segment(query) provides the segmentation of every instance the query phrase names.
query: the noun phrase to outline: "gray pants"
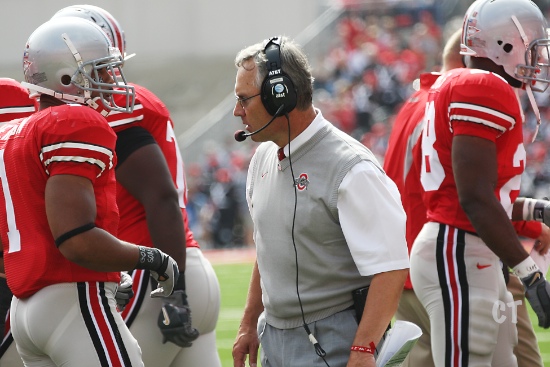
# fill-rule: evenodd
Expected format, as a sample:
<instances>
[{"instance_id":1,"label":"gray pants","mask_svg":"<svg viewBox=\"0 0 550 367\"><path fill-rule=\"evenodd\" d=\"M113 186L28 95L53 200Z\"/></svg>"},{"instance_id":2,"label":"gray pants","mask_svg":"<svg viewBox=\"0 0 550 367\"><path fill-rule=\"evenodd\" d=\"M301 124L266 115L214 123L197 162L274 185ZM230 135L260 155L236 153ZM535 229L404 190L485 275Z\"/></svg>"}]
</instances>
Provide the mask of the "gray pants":
<instances>
[{"instance_id":1,"label":"gray pants","mask_svg":"<svg viewBox=\"0 0 550 367\"><path fill-rule=\"evenodd\" d=\"M262 367L326 367L325 362L318 356L303 327L299 327L291 329L278 329L265 323L265 316L262 314L258 322L258 332L262 349L260 355ZM344 310L324 319L308 324L310 330L326 353L325 359L331 367L345 367L349 358L351 346L357 330L357 323L354 310Z\"/></svg>"}]
</instances>

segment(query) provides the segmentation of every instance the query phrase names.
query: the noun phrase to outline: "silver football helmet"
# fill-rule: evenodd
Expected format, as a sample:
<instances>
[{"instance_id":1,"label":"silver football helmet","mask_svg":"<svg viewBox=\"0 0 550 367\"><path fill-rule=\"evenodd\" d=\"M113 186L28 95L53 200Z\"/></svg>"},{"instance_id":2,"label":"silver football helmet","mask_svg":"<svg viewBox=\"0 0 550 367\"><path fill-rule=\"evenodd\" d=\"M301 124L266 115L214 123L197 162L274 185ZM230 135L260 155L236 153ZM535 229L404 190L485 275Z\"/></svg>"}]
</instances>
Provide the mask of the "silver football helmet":
<instances>
[{"instance_id":1,"label":"silver football helmet","mask_svg":"<svg viewBox=\"0 0 550 367\"><path fill-rule=\"evenodd\" d=\"M469 8L464 17L461 51L462 55L487 58L502 66L508 75L530 86L533 90L542 91L546 89L550 81L549 54L549 48L550 42L548 38L546 21L541 11L532 0L476 0Z\"/></svg>"},{"instance_id":2,"label":"silver football helmet","mask_svg":"<svg viewBox=\"0 0 550 367\"><path fill-rule=\"evenodd\" d=\"M111 41L114 47L118 48L125 59L131 58L134 54L130 55L126 55L126 43L125 34L122 28L116 19L106 10L94 5L73 5L64 8L55 13L52 19L60 17L67 17L69 16L82 18L93 22L99 26L106 34Z\"/></svg>"},{"instance_id":3,"label":"silver football helmet","mask_svg":"<svg viewBox=\"0 0 550 367\"><path fill-rule=\"evenodd\" d=\"M100 27L86 20L74 17L67 17L51 20L43 24L34 31L29 38L26 45L23 58L23 70L26 81L22 84L34 94L47 94L68 102L76 102L89 105L97 109L101 108L96 102L100 100L104 110L109 111L132 112L135 98L134 88L127 84L121 69L123 59L118 49L112 46L111 42ZM117 105L114 100L114 95L124 95L125 105ZM114 81L104 80L106 72L111 75L121 75Z\"/></svg>"}]
</instances>

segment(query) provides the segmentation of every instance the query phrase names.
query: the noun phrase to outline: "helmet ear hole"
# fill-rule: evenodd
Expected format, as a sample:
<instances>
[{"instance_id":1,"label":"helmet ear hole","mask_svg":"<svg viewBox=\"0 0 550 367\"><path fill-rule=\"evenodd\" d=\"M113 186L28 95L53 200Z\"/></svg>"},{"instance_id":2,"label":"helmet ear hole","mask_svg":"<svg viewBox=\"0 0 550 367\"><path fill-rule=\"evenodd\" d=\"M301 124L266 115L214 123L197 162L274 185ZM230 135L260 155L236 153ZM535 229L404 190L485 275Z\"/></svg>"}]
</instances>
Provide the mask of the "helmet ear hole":
<instances>
[{"instance_id":1,"label":"helmet ear hole","mask_svg":"<svg viewBox=\"0 0 550 367\"><path fill-rule=\"evenodd\" d=\"M71 77L68 75L63 75L61 78L61 83L66 86L70 85L71 83Z\"/></svg>"}]
</instances>

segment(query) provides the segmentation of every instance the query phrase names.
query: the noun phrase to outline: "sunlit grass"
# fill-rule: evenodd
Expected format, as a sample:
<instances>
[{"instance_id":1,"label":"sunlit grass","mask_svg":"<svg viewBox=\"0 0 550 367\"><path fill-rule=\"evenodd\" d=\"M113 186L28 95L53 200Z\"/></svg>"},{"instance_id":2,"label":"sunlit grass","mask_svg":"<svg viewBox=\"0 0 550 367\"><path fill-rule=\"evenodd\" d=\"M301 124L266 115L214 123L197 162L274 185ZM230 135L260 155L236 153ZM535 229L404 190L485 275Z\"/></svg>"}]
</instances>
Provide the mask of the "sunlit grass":
<instances>
[{"instance_id":1,"label":"sunlit grass","mask_svg":"<svg viewBox=\"0 0 550 367\"><path fill-rule=\"evenodd\" d=\"M236 264L214 264L214 268L218 276L221 289L221 310L219 320L217 327L217 345L223 367L232 367L233 363L231 354L232 348L244 307L253 263L238 263ZM527 307L536 332L543 360L545 366L550 366L550 330L546 330L538 327L536 318L529 304Z\"/></svg>"}]
</instances>

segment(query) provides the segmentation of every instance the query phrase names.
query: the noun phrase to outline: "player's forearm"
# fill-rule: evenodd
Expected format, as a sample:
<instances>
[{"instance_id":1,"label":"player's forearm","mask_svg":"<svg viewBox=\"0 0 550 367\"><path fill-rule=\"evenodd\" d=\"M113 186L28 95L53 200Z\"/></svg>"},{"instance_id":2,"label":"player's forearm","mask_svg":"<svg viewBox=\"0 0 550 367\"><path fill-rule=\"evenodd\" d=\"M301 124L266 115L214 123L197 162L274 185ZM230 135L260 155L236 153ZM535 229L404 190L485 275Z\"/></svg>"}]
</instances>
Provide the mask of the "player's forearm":
<instances>
[{"instance_id":1,"label":"player's forearm","mask_svg":"<svg viewBox=\"0 0 550 367\"><path fill-rule=\"evenodd\" d=\"M508 216L501 205L494 196L490 196L484 201L479 198L476 200L462 201L463 207L477 233L488 247L506 264L512 268L528 257L528 253L524 249L519 240L516 232Z\"/></svg>"},{"instance_id":2,"label":"player's forearm","mask_svg":"<svg viewBox=\"0 0 550 367\"><path fill-rule=\"evenodd\" d=\"M121 241L102 229L96 227L90 230L72 237L59 245L59 249L64 256L69 260L81 266L92 270L109 272L116 271L131 270L135 268L139 260L139 251L136 245Z\"/></svg>"},{"instance_id":3,"label":"player's forearm","mask_svg":"<svg viewBox=\"0 0 550 367\"><path fill-rule=\"evenodd\" d=\"M354 339L353 345L362 346L368 346L371 342L378 345L381 338L388 326L397 309L399 301L407 275L408 269L403 269L375 274L371 282L363 315Z\"/></svg>"}]
</instances>

